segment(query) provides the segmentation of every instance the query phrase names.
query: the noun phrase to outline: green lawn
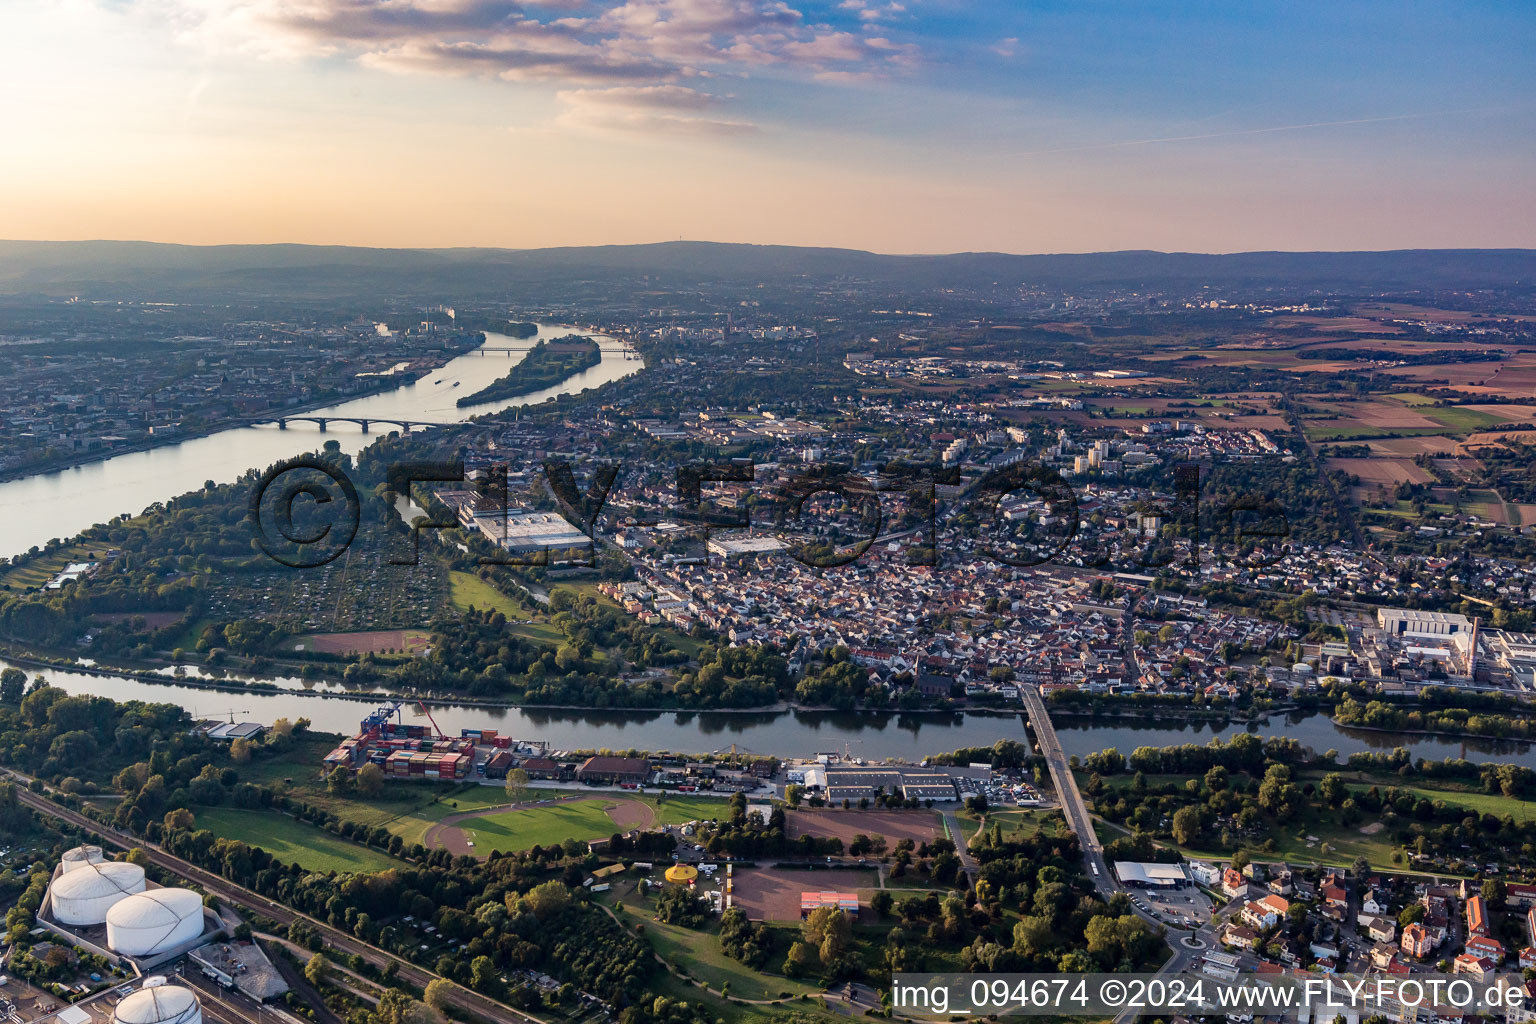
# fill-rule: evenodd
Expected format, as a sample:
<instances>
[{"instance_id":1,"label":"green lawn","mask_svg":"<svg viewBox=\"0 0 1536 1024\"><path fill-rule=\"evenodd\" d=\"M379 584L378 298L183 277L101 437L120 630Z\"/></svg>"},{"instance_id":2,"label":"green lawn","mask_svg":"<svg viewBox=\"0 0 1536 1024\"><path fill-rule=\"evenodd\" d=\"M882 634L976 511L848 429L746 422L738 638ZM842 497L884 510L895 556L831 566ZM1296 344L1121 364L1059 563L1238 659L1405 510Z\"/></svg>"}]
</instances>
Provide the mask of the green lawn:
<instances>
[{"instance_id":1,"label":"green lawn","mask_svg":"<svg viewBox=\"0 0 1536 1024\"><path fill-rule=\"evenodd\" d=\"M1350 792L1363 792L1375 785L1384 790L1390 786L1433 801L1443 801L1449 805L1462 807L1479 815L1489 813L1501 818L1509 814L1519 822L1528 822L1536 819L1536 805L1518 798L1472 791L1442 790L1384 782L1375 783L1360 782L1347 784Z\"/></svg>"},{"instance_id":2,"label":"green lawn","mask_svg":"<svg viewBox=\"0 0 1536 1024\"><path fill-rule=\"evenodd\" d=\"M478 853L515 852L537 846L559 845L570 838L586 841L607 837L620 830L604 809L605 802L597 800L585 800L493 814L464 821L459 825L474 843Z\"/></svg>"},{"instance_id":3,"label":"green lawn","mask_svg":"<svg viewBox=\"0 0 1536 1024\"><path fill-rule=\"evenodd\" d=\"M1022 808L997 811L989 811L987 815L987 827L989 831L994 824L1001 825L1004 840L1037 834L1043 829L1049 834L1057 834L1064 830L1065 822L1059 811L1048 809L1027 809Z\"/></svg>"},{"instance_id":4,"label":"green lawn","mask_svg":"<svg viewBox=\"0 0 1536 1024\"><path fill-rule=\"evenodd\" d=\"M478 609L499 611L509 619L524 619L536 614L533 610L517 599L502 592L484 580L473 574L452 570L449 574L450 582L450 601L458 611L463 612L472 606Z\"/></svg>"},{"instance_id":5,"label":"green lawn","mask_svg":"<svg viewBox=\"0 0 1536 1024\"><path fill-rule=\"evenodd\" d=\"M1275 852L1262 854L1300 863L1314 863L1331 866L1349 866L1357 856L1364 856L1374 865L1390 865L1394 845L1385 831L1367 835L1359 830L1371 823L1365 820L1353 827L1345 826L1319 811L1311 811L1302 819L1288 822L1258 838L1240 840L1233 849L1221 849L1213 844L1218 837L1208 832L1205 846L1180 846L1165 838L1158 838L1158 844L1182 850L1189 855L1206 858L1225 858L1241 848L1262 859L1256 845L1264 839L1273 839L1276 846ZM1125 827L1100 821L1095 828L1106 842L1129 833ZM1128 774L1103 778L1110 788L1129 788L1134 777ZM1183 782L1186 776L1151 775L1147 777L1149 787L1172 781ZM1083 772L1078 772L1079 784L1084 782ZM1321 847L1326 844L1330 849L1325 853ZM1316 842L1309 842L1308 837L1315 837Z\"/></svg>"},{"instance_id":6,"label":"green lawn","mask_svg":"<svg viewBox=\"0 0 1536 1024\"><path fill-rule=\"evenodd\" d=\"M476 844L476 850L487 854L493 851L512 852L560 843L571 838L586 841L610 836L621 829L603 808L623 800L641 800L655 808L655 824L682 824L690 821L721 816L725 813L725 802L717 799L691 796L670 796L659 805L653 797L631 796L605 792L583 800L478 816L461 822L460 826Z\"/></svg>"},{"instance_id":7,"label":"green lawn","mask_svg":"<svg viewBox=\"0 0 1536 1024\"><path fill-rule=\"evenodd\" d=\"M331 834L280 812L221 807L198 809L195 815L197 828L210 830L217 836L258 846L284 862L295 862L310 871L362 872L375 871L400 866L401 862L385 854Z\"/></svg>"},{"instance_id":8,"label":"green lawn","mask_svg":"<svg viewBox=\"0 0 1536 1024\"><path fill-rule=\"evenodd\" d=\"M602 898L610 905L622 905L625 911L619 918L632 932L637 924L644 924L644 937L663 958L696 979L717 990L728 984L731 996L746 999L774 999L786 991L797 997L803 993L820 991L818 986L776 975L766 975L726 956L720 948L716 918L702 932L660 922L652 917L652 901L639 896L637 882L627 877ZM784 960L780 954L769 961L769 968L776 969Z\"/></svg>"},{"instance_id":9,"label":"green lawn","mask_svg":"<svg viewBox=\"0 0 1536 1024\"><path fill-rule=\"evenodd\" d=\"M464 784L391 780L378 796L367 798L330 793L321 774L321 760L339 741L340 737L326 734L302 734L294 739L288 748L274 755L263 754L237 769L241 780L266 785L280 792L291 794L346 819L370 826L384 825L410 842L417 842L432 822L455 810L436 802L463 788ZM395 822L419 817L427 819L411 838L407 829L397 828ZM501 796L500 787L477 787Z\"/></svg>"},{"instance_id":10,"label":"green lawn","mask_svg":"<svg viewBox=\"0 0 1536 1024\"><path fill-rule=\"evenodd\" d=\"M475 783L461 783L454 788L443 790L439 787L430 787L438 799L428 799L383 823L390 832L399 836L408 844L422 843L429 829L447 816L504 804L509 802L503 785L487 785ZM557 791L530 788L526 791L524 799L533 800L548 798L557 795ZM406 781L401 788L410 788L424 784Z\"/></svg>"}]
</instances>

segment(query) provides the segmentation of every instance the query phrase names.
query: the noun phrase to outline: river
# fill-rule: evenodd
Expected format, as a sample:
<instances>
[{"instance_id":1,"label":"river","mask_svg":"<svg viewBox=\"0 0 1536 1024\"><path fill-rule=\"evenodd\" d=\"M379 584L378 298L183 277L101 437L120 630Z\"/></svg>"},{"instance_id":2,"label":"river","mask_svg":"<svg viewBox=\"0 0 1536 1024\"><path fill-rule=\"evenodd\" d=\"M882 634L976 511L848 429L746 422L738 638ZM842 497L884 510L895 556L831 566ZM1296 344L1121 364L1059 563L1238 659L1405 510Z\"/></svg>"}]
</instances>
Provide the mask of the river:
<instances>
[{"instance_id":1,"label":"river","mask_svg":"<svg viewBox=\"0 0 1536 1024\"><path fill-rule=\"evenodd\" d=\"M488 725L514 737L547 740L557 748L664 749L700 753L734 744L748 752L789 756L844 750L864 759L918 758L963 747L988 745L1000 738L1024 739L1023 716L944 713L822 712L741 713L530 710L448 705L434 708L433 715L446 732ZM322 435L314 424L294 423L285 431L273 426L236 428L149 451L121 455L102 462L0 484L0 555L7 556L200 487L207 478L227 482L250 467L262 467L335 438L349 454L358 452L376 437L351 424L337 424ZM471 352L399 389L313 411L314 415L400 418L451 423L496 409L539 402L618 379L642 368L617 340L599 335L602 363L552 388L511 401L459 409L454 402L504 375L536 341L570 334L575 328L541 326L536 337L522 340L488 332L486 348L512 347L516 352ZM48 670L48 679L70 692L180 704L199 717L235 717L269 723L278 717L308 717L317 729L351 734L369 704L355 700L287 692L234 692L146 682L133 678ZM1536 756L1528 744L1454 740L1342 730L1323 715L1278 717L1256 729L1260 735L1291 735L1318 751L1334 748L1342 754L1409 744L1417 755L1517 762L1536 768ZM1061 716L1056 724L1065 751L1080 756L1113 745L1127 752L1141 745L1161 746L1229 736L1245 728L1204 722L1139 724ZM276 681L287 691L302 689L305 684L293 679Z\"/></svg>"},{"instance_id":2,"label":"river","mask_svg":"<svg viewBox=\"0 0 1536 1024\"><path fill-rule=\"evenodd\" d=\"M392 427L382 425L365 435L356 424L332 424L323 435L316 424L294 422L282 431L276 425L232 428L202 437L56 472L38 474L0 484L0 557L10 557L56 537L67 537L124 513L136 514L155 503L200 488L207 479L227 483L249 468L263 468L279 460L320 447L324 440L336 439L346 452L355 454ZM431 422L457 422L501 408L541 403L560 394L579 392L629 375L642 367L641 360L626 357L625 345L611 337L584 332L599 342L603 361L558 385L514 400L459 409L454 402L505 375L536 342L577 332L578 328L540 325L536 336L524 340L487 332L486 348L512 347L514 352L475 351L456 358L416 382L386 392L295 415L385 417Z\"/></svg>"},{"instance_id":3,"label":"river","mask_svg":"<svg viewBox=\"0 0 1536 1024\"><path fill-rule=\"evenodd\" d=\"M986 746L1001 738L1026 739L1022 714L973 714L934 712L706 712L531 709L433 704L431 710L438 727L453 735L463 728L491 727L516 738L546 740L558 749L634 749L705 753L735 744L744 752L799 757L833 750L869 760L897 758L913 761L963 747ZM1415 755L1429 758L1462 757L1475 762L1517 763L1536 769L1536 754L1530 744L1502 741L1449 739L1342 729L1320 714L1276 716L1253 729L1241 724L1157 722L1143 725L1066 716L1053 719L1065 752L1079 757L1113 745L1127 754L1136 747L1208 742L1244 731L1293 737L1319 752L1334 748L1343 757L1355 752L1409 746ZM235 718L268 723L280 717L308 717L317 730L351 734L373 702L341 697L267 691L238 692L49 669L40 672L67 692L180 704L198 718ZM290 679L269 680L286 690L307 689L318 695L326 688ZM426 723L408 710L406 718Z\"/></svg>"}]
</instances>

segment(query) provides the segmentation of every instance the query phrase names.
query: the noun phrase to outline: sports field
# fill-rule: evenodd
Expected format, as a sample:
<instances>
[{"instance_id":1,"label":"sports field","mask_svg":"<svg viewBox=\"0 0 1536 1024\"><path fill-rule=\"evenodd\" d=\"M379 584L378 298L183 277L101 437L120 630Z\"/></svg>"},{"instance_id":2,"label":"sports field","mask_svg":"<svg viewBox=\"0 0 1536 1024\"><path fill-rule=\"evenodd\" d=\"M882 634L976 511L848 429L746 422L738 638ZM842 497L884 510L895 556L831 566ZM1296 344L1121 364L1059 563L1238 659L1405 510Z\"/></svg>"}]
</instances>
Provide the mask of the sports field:
<instances>
[{"instance_id":1,"label":"sports field","mask_svg":"<svg viewBox=\"0 0 1536 1024\"><path fill-rule=\"evenodd\" d=\"M297 863L308 871L367 872L401 866L401 862L381 852L352 842L279 812L236 808L199 808L195 814L196 828L209 830L221 838L236 840L261 848L286 863Z\"/></svg>"},{"instance_id":2,"label":"sports field","mask_svg":"<svg viewBox=\"0 0 1536 1024\"><path fill-rule=\"evenodd\" d=\"M725 800L692 796L675 796L658 803L655 798L604 793L588 796L578 792L565 793L568 799L458 818L449 817L428 832L428 845L485 856L492 852L514 852L538 846L556 845L573 838L584 842L608 837L619 831L721 817L727 812Z\"/></svg>"}]
</instances>

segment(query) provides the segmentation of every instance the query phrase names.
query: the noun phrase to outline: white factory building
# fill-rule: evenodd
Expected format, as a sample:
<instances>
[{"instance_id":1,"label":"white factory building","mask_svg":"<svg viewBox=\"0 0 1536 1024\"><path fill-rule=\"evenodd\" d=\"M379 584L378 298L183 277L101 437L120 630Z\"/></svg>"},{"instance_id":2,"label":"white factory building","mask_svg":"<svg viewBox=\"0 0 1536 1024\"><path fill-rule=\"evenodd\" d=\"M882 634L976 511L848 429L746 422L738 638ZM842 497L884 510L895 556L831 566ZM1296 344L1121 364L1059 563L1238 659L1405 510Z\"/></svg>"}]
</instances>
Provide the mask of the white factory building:
<instances>
[{"instance_id":1,"label":"white factory building","mask_svg":"<svg viewBox=\"0 0 1536 1024\"><path fill-rule=\"evenodd\" d=\"M574 549L587 550L591 545L591 539L557 513L512 507L473 491L461 490L438 491L437 497L452 509L463 526L477 530L499 546L515 554L527 554Z\"/></svg>"},{"instance_id":2,"label":"white factory building","mask_svg":"<svg viewBox=\"0 0 1536 1024\"><path fill-rule=\"evenodd\" d=\"M1390 635L1402 636L1449 637L1471 630L1471 622L1464 616L1459 614L1407 609L1379 608L1377 612L1378 627Z\"/></svg>"}]
</instances>

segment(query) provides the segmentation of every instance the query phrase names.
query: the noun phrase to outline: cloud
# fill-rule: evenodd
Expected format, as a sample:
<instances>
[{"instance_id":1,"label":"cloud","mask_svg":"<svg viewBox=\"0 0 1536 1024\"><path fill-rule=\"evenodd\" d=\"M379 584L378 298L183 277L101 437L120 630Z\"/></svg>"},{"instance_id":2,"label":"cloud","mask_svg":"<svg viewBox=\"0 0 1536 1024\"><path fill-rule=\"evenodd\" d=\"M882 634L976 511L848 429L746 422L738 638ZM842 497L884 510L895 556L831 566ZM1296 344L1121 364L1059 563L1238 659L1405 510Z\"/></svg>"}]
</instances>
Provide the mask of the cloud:
<instances>
[{"instance_id":1,"label":"cloud","mask_svg":"<svg viewBox=\"0 0 1536 1024\"><path fill-rule=\"evenodd\" d=\"M742 77L753 68L777 66L813 77L829 72L856 74L891 62L891 49L834 25L814 23L784 0L125 0L172 26L178 37L216 49L259 53L263 57L324 56L352 60L384 71L543 80L564 84L660 84L720 74ZM843 0L842 5L860 24L903 9L899 2L871 5L864 0ZM907 43L906 58L919 51Z\"/></svg>"},{"instance_id":2,"label":"cloud","mask_svg":"<svg viewBox=\"0 0 1536 1024\"><path fill-rule=\"evenodd\" d=\"M556 96L565 108L556 119L559 124L571 128L653 133L732 135L757 132L758 126L750 122L700 114L723 105L727 99L677 85L625 86L604 89L561 90Z\"/></svg>"}]
</instances>

